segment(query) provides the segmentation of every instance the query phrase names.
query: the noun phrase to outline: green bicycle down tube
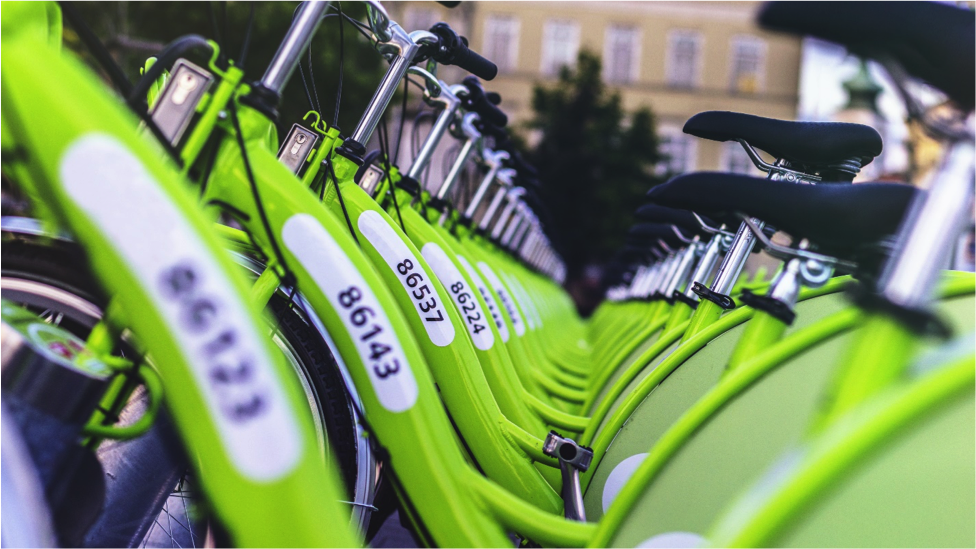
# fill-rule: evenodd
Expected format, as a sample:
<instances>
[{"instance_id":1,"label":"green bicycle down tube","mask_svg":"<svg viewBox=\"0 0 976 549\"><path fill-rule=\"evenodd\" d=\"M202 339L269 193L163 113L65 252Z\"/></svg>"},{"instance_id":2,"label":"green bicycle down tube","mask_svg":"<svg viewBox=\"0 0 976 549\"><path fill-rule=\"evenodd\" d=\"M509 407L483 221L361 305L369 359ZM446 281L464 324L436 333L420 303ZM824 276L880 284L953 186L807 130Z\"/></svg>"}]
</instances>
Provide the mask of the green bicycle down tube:
<instances>
[{"instance_id":1,"label":"green bicycle down tube","mask_svg":"<svg viewBox=\"0 0 976 549\"><path fill-rule=\"evenodd\" d=\"M338 476L322 468L310 420L299 412L302 400L299 385L288 377L288 369L263 333L260 317L246 305L246 283L209 233L209 227L173 168L159 162L158 149L138 137L136 119L121 110L116 99L76 61L30 38L31 10L47 10L45 4L5 3L2 7L2 85L4 149L15 144L32 152L27 167L34 175L30 180L45 186L37 192L89 251L88 259L97 278L114 293L141 342L155 355L168 359L159 363L163 385L177 428L193 458L204 491L235 544L355 545L355 538L344 524L327 533L320 528L320 514L309 511L310 503L326 514L341 512ZM222 333L235 333L237 344L224 347L220 355L248 361L252 368L233 393L210 379L221 374L220 365L204 354L206 343ZM189 307L206 299L214 308L204 324L190 325L179 320ZM280 449L273 455L264 451L269 445Z\"/></svg>"},{"instance_id":2,"label":"green bicycle down tube","mask_svg":"<svg viewBox=\"0 0 976 549\"><path fill-rule=\"evenodd\" d=\"M453 546L498 546L507 542L503 531L467 493L460 476L470 467L454 441L453 429L446 416L425 359L393 295L350 234L344 221L320 204L317 197L276 158L266 139L271 122L257 111L239 105L239 117L249 161L274 237L281 240L280 250L295 277L297 287L330 334L362 400L363 408L373 433L391 457L395 483L406 496L410 514L416 516L434 544ZM265 255L274 253L254 202L240 150L233 135L226 136L222 141L204 199L229 205L244 214L241 221ZM234 128L221 126L229 134Z\"/></svg>"},{"instance_id":3,"label":"green bicycle down tube","mask_svg":"<svg viewBox=\"0 0 976 549\"><path fill-rule=\"evenodd\" d=\"M490 477L509 490L542 509L555 513L562 509L562 501L521 450L511 445L500 427L498 419L501 414L482 371L467 365L478 365L478 359L468 333L455 309L444 301L448 291L432 273L430 266L399 226L352 178L359 166L337 154L332 157L337 181L326 190L323 203L338 216L343 214L336 191L338 187L363 251L387 285L411 327L436 381L449 414L479 467Z\"/></svg>"},{"instance_id":4,"label":"green bicycle down tube","mask_svg":"<svg viewBox=\"0 0 976 549\"><path fill-rule=\"evenodd\" d=\"M522 399L521 384L494 319L490 316L488 304L463 265L458 260L453 237L446 235L433 226L413 208L401 207L401 216L407 228L407 234L434 270L436 275L446 287L474 342L480 365L491 388L491 392L504 416L537 437L544 438L547 428L539 418L533 415ZM406 204L411 197L403 189L398 189L400 203Z\"/></svg>"}]
</instances>

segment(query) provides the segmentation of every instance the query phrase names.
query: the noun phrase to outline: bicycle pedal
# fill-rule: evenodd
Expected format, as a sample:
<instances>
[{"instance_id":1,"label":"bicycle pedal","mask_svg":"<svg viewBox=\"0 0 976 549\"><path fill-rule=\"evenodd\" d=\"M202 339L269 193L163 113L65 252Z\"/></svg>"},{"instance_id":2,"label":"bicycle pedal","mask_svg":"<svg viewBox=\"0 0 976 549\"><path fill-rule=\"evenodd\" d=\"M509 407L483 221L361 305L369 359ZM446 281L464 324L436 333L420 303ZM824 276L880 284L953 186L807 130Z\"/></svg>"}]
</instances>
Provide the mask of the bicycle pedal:
<instances>
[{"instance_id":1,"label":"bicycle pedal","mask_svg":"<svg viewBox=\"0 0 976 549\"><path fill-rule=\"evenodd\" d=\"M573 439L563 437L554 431L550 431L545 440L543 446L543 451L546 455L558 459L561 463L565 463L581 472L587 471L593 459L593 452L590 448L578 445Z\"/></svg>"}]
</instances>

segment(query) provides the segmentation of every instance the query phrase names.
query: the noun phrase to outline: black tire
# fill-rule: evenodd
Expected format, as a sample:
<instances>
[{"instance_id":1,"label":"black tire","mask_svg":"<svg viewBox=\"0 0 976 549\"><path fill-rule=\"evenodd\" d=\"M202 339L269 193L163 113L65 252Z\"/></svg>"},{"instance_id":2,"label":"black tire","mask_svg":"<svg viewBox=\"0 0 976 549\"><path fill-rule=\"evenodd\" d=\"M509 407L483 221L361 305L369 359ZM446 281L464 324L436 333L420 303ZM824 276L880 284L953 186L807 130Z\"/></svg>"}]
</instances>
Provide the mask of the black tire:
<instances>
[{"instance_id":1,"label":"black tire","mask_svg":"<svg viewBox=\"0 0 976 549\"><path fill-rule=\"evenodd\" d=\"M341 471L348 499L353 500L359 469L359 437L356 418L337 363L330 348L297 307L290 305L288 297L280 292L273 296L268 306L272 331L285 344L304 379L303 385L313 387L318 410L316 414L325 430L325 441ZM7 281L15 279L26 280L53 287L94 305L102 311L109 300L91 275L83 252L76 243L3 230L2 277ZM80 337L86 337L93 323L89 320L79 321L68 314L60 324ZM367 516L360 522L365 528ZM9 295L6 286L3 295Z\"/></svg>"}]
</instances>

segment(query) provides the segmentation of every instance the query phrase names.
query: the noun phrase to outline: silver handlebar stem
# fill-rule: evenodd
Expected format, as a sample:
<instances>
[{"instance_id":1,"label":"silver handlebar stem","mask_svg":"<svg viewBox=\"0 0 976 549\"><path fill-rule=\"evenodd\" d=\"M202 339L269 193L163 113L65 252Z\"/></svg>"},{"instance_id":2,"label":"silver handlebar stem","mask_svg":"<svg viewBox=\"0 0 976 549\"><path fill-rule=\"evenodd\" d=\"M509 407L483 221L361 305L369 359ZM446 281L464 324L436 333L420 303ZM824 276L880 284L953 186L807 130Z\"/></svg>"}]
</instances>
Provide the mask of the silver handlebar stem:
<instances>
[{"instance_id":1,"label":"silver handlebar stem","mask_svg":"<svg viewBox=\"0 0 976 549\"><path fill-rule=\"evenodd\" d=\"M290 78L298 64L300 57L307 47L330 4L328 1L309 1L303 3L278 49L272 61L260 81L262 86L279 94Z\"/></svg>"}]
</instances>

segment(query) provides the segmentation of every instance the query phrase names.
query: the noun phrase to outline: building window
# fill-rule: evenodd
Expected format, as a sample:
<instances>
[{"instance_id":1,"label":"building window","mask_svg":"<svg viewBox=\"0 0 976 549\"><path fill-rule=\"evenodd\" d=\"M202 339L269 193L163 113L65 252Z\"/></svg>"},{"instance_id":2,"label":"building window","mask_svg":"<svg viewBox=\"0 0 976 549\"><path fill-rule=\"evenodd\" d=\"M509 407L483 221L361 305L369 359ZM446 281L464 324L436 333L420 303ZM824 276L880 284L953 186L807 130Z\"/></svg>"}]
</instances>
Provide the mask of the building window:
<instances>
[{"instance_id":1,"label":"building window","mask_svg":"<svg viewBox=\"0 0 976 549\"><path fill-rule=\"evenodd\" d=\"M639 67L640 53L640 32L636 27L617 25L612 25L607 28L604 49L604 77L608 82L625 83L637 80Z\"/></svg>"},{"instance_id":2,"label":"building window","mask_svg":"<svg viewBox=\"0 0 976 549\"><path fill-rule=\"evenodd\" d=\"M517 67L518 43L520 25L517 18L510 16L488 15L485 26L485 40L482 54L497 65L499 72L513 72Z\"/></svg>"},{"instance_id":3,"label":"building window","mask_svg":"<svg viewBox=\"0 0 976 549\"><path fill-rule=\"evenodd\" d=\"M755 175L757 170L749 156L740 143L733 141L723 143L723 150L722 169L727 172L740 174Z\"/></svg>"},{"instance_id":4,"label":"building window","mask_svg":"<svg viewBox=\"0 0 976 549\"><path fill-rule=\"evenodd\" d=\"M733 93L756 93L762 90L764 85L765 69L766 45L762 39L750 36L737 36L732 39L731 48L730 79L730 88Z\"/></svg>"},{"instance_id":5,"label":"building window","mask_svg":"<svg viewBox=\"0 0 976 549\"><path fill-rule=\"evenodd\" d=\"M673 176L695 170L697 147L697 140L675 128L673 129L663 129L662 134L662 151L667 157L658 169L659 173Z\"/></svg>"},{"instance_id":6,"label":"building window","mask_svg":"<svg viewBox=\"0 0 976 549\"><path fill-rule=\"evenodd\" d=\"M409 33L418 30L429 30L432 26L440 21L440 16L436 10L411 6L406 9L403 26L404 30Z\"/></svg>"},{"instance_id":7,"label":"building window","mask_svg":"<svg viewBox=\"0 0 976 549\"><path fill-rule=\"evenodd\" d=\"M672 87L691 88L698 86L701 61L702 37L699 32L687 30L676 30L670 32L668 38L667 65L667 83Z\"/></svg>"},{"instance_id":8,"label":"building window","mask_svg":"<svg viewBox=\"0 0 976 549\"><path fill-rule=\"evenodd\" d=\"M544 26L541 70L544 75L556 75L563 66L575 66L579 45L579 36L580 32L579 25L573 20L548 20Z\"/></svg>"}]
</instances>

